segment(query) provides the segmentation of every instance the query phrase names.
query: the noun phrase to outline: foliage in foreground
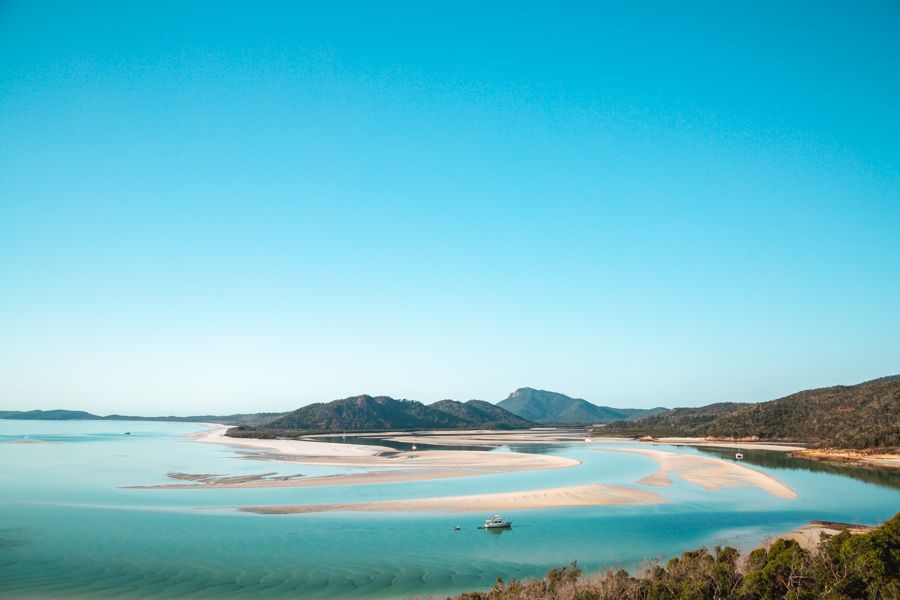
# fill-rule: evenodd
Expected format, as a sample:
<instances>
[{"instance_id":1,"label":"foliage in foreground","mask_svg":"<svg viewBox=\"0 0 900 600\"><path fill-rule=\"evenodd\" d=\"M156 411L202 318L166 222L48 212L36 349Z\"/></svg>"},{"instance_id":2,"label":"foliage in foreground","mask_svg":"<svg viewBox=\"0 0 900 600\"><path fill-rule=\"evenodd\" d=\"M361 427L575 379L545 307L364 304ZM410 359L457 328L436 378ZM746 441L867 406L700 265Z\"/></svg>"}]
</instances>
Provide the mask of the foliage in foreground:
<instances>
[{"instance_id":1,"label":"foliage in foreground","mask_svg":"<svg viewBox=\"0 0 900 600\"><path fill-rule=\"evenodd\" d=\"M499 580L490 591L463 593L456 600L816 600L900 600L900 512L890 520L870 532L854 535L844 532L832 537L823 537L816 552L808 553L794 540L778 539L769 547L755 550L743 561L739 561L739 553L733 548L715 548L712 553L705 549L686 552L662 565L652 566L639 576L632 576L624 570L610 571L585 578L576 564L551 570L541 581Z\"/></svg>"}]
</instances>

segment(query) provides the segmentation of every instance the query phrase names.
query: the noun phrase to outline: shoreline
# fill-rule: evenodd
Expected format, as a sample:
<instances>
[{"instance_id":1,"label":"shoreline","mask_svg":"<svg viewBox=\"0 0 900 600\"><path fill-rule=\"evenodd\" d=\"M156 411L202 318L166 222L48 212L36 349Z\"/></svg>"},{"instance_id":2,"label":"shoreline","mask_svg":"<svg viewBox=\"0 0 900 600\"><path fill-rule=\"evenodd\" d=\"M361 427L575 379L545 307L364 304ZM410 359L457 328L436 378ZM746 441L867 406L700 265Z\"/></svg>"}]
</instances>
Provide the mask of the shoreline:
<instances>
[{"instance_id":1,"label":"shoreline","mask_svg":"<svg viewBox=\"0 0 900 600\"><path fill-rule=\"evenodd\" d=\"M283 454L297 456L338 457L361 457L376 456L383 452L393 452L391 448L382 446L345 444L341 443L298 440L290 440L228 437L224 435L231 427L222 425L209 424L211 429L189 434L185 437L195 442L221 444L255 449L270 450L277 454Z\"/></svg>"},{"instance_id":2,"label":"shoreline","mask_svg":"<svg viewBox=\"0 0 900 600\"><path fill-rule=\"evenodd\" d=\"M727 440L716 440L707 438L691 437L661 437L659 438L630 438L635 441L647 444L660 444L676 446L691 446L754 450L764 450L780 452L793 452L805 450L806 446L776 442Z\"/></svg>"},{"instance_id":3,"label":"shoreline","mask_svg":"<svg viewBox=\"0 0 900 600\"><path fill-rule=\"evenodd\" d=\"M896 469L900 469L900 454L875 453L857 450L837 449L802 449L791 453L794 457L859 467L880 467Z\"/></svg>"},{"instance_id":4,"label":"shoreline","mask_svg":"<svg viewBox=\"0 0 900 600\"><path fill-rule=\"evenodd\" d=\"M778 539L786 539L795 541L806 551L812 553L816 551L823 535L834 536L846 530L853 535L871 531L878 526L874 526L814 520L809 523L791 531L776 535L764 541L758 548L767 548Z\"/></svg>"},{"instance_id":5,"label":"shoreline","mask_svg":"<svg viewBox=\"0 0 900 600\"><path fill-rule=\"evenodd\" d=\"M228 427L216 426L204 431L189 434L186 438L193 442L221 444L239 448L238 453L245 459L323 466L361 468L371 471L291 478L246 477L242 478L215 477L205 474L172 473L169 477L195 482L136 486L127 489L184 489L296 487L335 486L408 482L572 467L580 465L581 461L565 457L515 452L499 452L464 450L429 450L406 452L383 446L350 444L304 440L287 440L225 437Z\"/></svg>"},{"instance_id":6,"label":"shoreline","mask_svg":"<svg viewBox=\"0 0 900 600\"><path fill-rule=\"evenodd\" d=\"M900 453L895 454L863 450L832 448L810 448L804 445L778 442L752 441L734 441L687 437L666 437L654 438L626 438L631 440L651 445L660 444L678 446L682 445L686 446L775 451L789 453L794 457L825 462L837 463L849 466L868 467L900 468Z\"/></svg>"},{"instance_id":7,"label":"shoreline","mask_svg":"<svg viewBox=\"0 0 900 600\"><path fill-rule=\"evenodd\" d=\"M248 438L228 438L223 435L227 428L215 425L206 431L190 435L189 439L198 442L224 444L239 448L238 452L248 459L328 466L359 467L373 470L362 472L305 477L299 474L290 476L276 476L272 473L239 476L181 473L168 473L178 483L132 486L128 489L197 489L307 487L395 483L450 478L459 478L498 473L577 466L581 461L557 456L511 452L496 452L461 450L429 450L418 452L403 452L379 446L344 444L303 440L279 440ZM762 472L717 458L681 454L645 448L603 448L605 441L589 442L583 440L572 445L592 446L596 451L620 452L641 455L656 461L658 470L636 481L638 485L657 487L670 486L674 475L709 492L720 492L723 488L740 487L755 487L779 498L794 499L797 493L777 479ZM489 433L467 431L456 434L440 432L441 437L449 442L462 438L468 440ZM497 436L511 439L521 434L504 432ZM426 437L426 432L418 432L410 436L418 440Z\"/></svg>"}]
</instances>

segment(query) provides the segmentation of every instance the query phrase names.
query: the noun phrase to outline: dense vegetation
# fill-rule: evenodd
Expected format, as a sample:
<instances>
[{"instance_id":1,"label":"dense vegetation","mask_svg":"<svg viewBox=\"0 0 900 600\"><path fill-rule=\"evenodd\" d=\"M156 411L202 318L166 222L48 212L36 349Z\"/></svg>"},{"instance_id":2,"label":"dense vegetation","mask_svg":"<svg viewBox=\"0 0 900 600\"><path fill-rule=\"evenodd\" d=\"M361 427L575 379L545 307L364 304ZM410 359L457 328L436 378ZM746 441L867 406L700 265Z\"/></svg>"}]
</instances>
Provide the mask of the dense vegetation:
<instances>
[{"instance_id":1,"label":"dense vegetation","mask_svg":"<svg viewBox=\"0 0 900 600\"><path fill-rule=\"evenodd\" d=\"M265 430L333 431L444 428L524 428L535 425L499 407L480 401L461 402L445 400L429 406L413 400L398 400L388 397L362 395L325 403L317 403L302 407L263 426Z\"/></svg>"},{"instance_id":2,"label":"dense vegetation","mask_svg":"<svg viewBox=\"0 0 900 600\"><path fill-rule=\"evenodd\" d=\"M632 421L610 423L602 433L652 435L680 435L727 438L755 438L767 440L802 441L820 447L847 448L887 448L900 446L900 376L892 376L850 386L837 386L804 391L783 398L756 404L716 404L695 409L674 409L661 414Z\"/></svg>"},{"instance_id":3,"label":"dense vegetation","mask_svg":"<svg viewBox=\"0 0 900 600\"><path fill-rule=\"evenodd\" d=\"M530 421L545 424L597 424L626 419L633 419L665 411L665 408L643 409L615 408L595 405L583 399L573 398L559 393L525 387L516 390L496 405Z\"/></svg>"},{"instance_id":4,"label":"dense vegetation","mask_svg":"<svg viewBox=\"0 0 900 600\"><path fill-rule=\"evenodd\" d=\"M636 419L618 421L607 424L603 431L618 431L632 433L645 433L653 435L690 435L700 426L707 424L748 405L739 403L717 403L697 408L676 408L660 413Z\"/></svg>"},{"instance_id":5,"label":"dense vegetation","mask_svg":"<svg viewBox=\"0 0 900 600\"><path fill-rule=\"evenodd\" d=\"M520 417L503 408L485 401L477 400L470 400L465 403L451 400L442 400L429 405L431 409L444 412L479 427L491 429L525 428L534 426L535 423Z\"/></svg>"},{"instance_id":6,"label":"dense vegetation","mask_svg":"<svg viewBox=\"0 0 900 600\"><path fill-rule=\"evenodd\" d=\"M686 552L662 565L653 565L636 577L623 570L612 571L585 578L576 564L552 570L540 581L498 581L490 591L463 593L457 600L777 600L900 600L900 512L889 521L867 533L852 535L846 532L824 539L814 553L809 553L793 540L779 539L767 548L756 549L743 561L734 548L715 548L713 552L703 549Z\"/></svg>"}]
</instances>

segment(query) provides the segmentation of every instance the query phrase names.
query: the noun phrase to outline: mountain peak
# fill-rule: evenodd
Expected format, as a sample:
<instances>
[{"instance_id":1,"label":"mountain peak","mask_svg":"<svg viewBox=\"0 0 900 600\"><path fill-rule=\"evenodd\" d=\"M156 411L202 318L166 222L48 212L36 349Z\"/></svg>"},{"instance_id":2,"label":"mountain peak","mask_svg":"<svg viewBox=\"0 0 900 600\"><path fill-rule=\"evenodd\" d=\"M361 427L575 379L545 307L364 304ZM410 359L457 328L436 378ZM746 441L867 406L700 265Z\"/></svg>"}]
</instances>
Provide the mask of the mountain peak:
<instances>
[{"instance_id":1,"label":"mountain peak","mask_svg":"<svg viewBox=\"0 0 900 600\"><path fill-rule=\"evenodd\" d=\"M571 397L561 393L527 387L523 387L516 390L497 405L527 420L548 424L598 424L618 420L629 419L657 412L661 409L622 409L595 405L583 399Z\"/></svg>"}]
</instances>

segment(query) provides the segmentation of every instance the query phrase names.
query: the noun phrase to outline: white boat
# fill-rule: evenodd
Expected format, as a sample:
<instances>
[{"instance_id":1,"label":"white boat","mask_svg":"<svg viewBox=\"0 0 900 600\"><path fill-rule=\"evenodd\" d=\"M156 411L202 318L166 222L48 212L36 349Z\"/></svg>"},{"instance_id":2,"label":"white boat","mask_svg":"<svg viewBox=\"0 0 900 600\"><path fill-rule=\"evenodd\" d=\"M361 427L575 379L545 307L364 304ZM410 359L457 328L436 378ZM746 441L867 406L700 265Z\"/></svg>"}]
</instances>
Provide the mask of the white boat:
<instances>
[{"instance_id":1,"label":"white boat","mask_svg":"<svg viewBox=\"0 0 900 600\"><path fill-rule=\"evenodd\" d=\"M491 529L510 528L512 523L511 521L505 521L498 515L493 515L485 521L483 527L485 529Z\"/></svg>"},{"instance_id":2,"label":"white boat","mask_svg":"<svg viewBox=\"0 0 900 600\"><path fill-rule=\"evenodd\" d=\"M741 460L744 458L743 454L738 452L738 453L735 454L735 459L737 460Z\"/></svg>"}]
</instances>

